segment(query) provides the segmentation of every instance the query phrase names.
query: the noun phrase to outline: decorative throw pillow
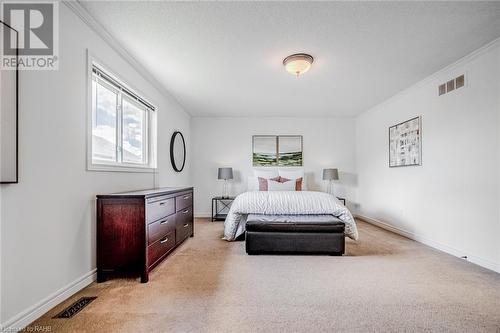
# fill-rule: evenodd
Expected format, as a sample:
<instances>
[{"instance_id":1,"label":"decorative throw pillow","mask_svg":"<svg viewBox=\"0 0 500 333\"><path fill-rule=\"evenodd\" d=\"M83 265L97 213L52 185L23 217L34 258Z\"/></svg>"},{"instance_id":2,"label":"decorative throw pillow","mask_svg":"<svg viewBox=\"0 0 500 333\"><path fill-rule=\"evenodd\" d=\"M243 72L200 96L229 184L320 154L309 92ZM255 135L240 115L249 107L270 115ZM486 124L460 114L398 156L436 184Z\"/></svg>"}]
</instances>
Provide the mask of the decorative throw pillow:
<instances>
[{"instance_id":1,"label":"decorative throw pillow","mask_svg":"<svg viewBox=\"0 0 500 333\"><path fill-rule=\"evenodd\" d=\"M268 191L269 183L269 181L278 182L279 184L280 180L280 178L278 175L277 177L269 179L258 177L259 187L259 191Z\"/></svg>"},{"instance_id":2,"label":"decorative throw pillow","mask_svg":"<svg viewBox=\"0 0 500 333\"><path fill-rule=\"evenodd\" d=\"M295 186L296 186L295 190L298 191L302 191L303 189L303 179L302 177L297 179L296 178Z\"/></svg>"},{"instance_id":3,"label":"decorative throw pillow","mask_svg":"<svg viewBox=\"0 0 500 333\"><path fill-rule=\"evenodd\" d=\"M278 170L278 172L280 177L290 179L297 179L302 178L302 183L301 190L306 192L307 188L306 179L304 171L302 168L282 168ZM267 177L270 178L272 177Z\"/></svg>"},{"instance_id":4,"label":"decorative throw pillow","mask_svg":"<svg viewBox=\"0 0 500 333\"><path fill-rule=\"evenodd\" d=\"M259 187L259 191L302 191L302 178L299 178L294 181L286 178L281 177L277 177L269 179L261 178L263 177L258 177Z\"/></svg>"},{"instance_id":5,"label":"decorative throw pillow","mask_svg":"<svg viewBox=\"0 0 500 333\"><path fill-rule=\"evenodd\" d=\"M302 191L302 187L303 179L302 177L295 179L295 185L294 190L297 191ZM280 181L282 182L286 182L291 181L291 180L280 176Z\"/></svg>"}]
</instances>

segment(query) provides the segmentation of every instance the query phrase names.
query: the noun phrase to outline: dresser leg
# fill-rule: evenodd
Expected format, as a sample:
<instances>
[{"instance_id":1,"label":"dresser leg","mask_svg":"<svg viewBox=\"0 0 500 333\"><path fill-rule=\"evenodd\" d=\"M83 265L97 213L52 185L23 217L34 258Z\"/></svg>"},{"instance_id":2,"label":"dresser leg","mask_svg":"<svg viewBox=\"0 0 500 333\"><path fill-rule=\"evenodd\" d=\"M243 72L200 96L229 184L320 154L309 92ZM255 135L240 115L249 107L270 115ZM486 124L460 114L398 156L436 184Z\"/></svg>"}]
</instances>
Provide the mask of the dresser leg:
<instances>
[{"instance_id":1,"label":"dresser leg","mask_svg":"<svg viewBox=\"0 0 500 333\"><path fill-rule=\"evenodd\" d=\"M147 283L149 281L149 277L148 273L143 273L141 276L141 281L139 282L143 283Z\"/></svg>"},{"instance_id":2,"label":"dresser leg","mask_svg":"<svg viewBox=\"0 0 500 333\"><path fill-rule=\"evenodd\" d=\"M97 277L96 279L97 283L105 282L106 281L106 277L104 273L103 272L98 270L97 273Z\"/></svg>"}]
</instances>

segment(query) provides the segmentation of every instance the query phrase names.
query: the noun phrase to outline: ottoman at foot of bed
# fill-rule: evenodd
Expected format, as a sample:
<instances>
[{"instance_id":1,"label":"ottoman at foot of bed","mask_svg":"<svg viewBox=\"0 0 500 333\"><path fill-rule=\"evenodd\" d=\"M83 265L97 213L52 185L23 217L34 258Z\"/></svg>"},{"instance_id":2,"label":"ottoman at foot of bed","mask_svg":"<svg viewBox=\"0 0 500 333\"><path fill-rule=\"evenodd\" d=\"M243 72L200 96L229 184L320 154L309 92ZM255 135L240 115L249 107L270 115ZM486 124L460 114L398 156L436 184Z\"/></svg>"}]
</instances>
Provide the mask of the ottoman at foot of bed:
<instances>
[{"instance_id":1,"label":"ottoman at foot of bed","mask_svg":"<svg viewBox=\"0 0 500 333\"><path fill-rule=\"evenodd\" d=\"M249 255L264 254L320 254L336 256L344 254L345 248L345 237L343 232L284 232L246 231L245 243L246 251Z\"/></svg>"},{"instance_id":2,"label":"ottoman at foot of bed","mask_svg":"<svg viewBox=\"0 0 500 333\"><path fill-rule=\"evenodd\" d=\"M245 238L246 252L251 255L260 254L320 254L336 256L344 254L345 248L345 224L337 218L331 215L268 215L250 214L247 216Z\"/></svg>"}]
</instances>

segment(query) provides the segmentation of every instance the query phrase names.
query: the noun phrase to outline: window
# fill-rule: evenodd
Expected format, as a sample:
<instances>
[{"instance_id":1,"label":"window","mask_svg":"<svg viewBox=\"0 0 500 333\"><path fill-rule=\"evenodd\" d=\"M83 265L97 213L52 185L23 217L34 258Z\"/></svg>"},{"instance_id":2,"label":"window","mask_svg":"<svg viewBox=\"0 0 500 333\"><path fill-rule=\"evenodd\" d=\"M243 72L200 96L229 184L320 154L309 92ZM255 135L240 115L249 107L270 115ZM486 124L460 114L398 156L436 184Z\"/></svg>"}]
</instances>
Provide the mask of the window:
<instances>
[{"instance_id":1,"label":"window","mask_svg":"<svg viewBox=\"0 0 500 333\"><path fill-rule=\"evenodd\" d=\"M137 171L155 168L155 141L154 132L156 116L154 107L148 102L98 66L94 64L92 65L91 96L91 137L89 156L91 161L90 169L125 170L141 169Z\"/></svg>"}]
</instances>

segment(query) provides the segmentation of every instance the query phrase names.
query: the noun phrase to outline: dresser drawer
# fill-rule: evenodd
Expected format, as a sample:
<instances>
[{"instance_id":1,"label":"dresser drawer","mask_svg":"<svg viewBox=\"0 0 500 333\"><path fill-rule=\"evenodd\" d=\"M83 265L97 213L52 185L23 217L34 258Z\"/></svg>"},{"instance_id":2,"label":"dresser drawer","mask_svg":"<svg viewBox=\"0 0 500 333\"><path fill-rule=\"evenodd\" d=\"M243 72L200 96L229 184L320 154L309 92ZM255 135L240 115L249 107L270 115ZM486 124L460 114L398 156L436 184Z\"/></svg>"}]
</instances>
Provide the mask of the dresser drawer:
<instances>
[{"instance_id":1,"label":"dresser drawer","mask_svg":"<svg viewBox=\"0 0 500 333\"><path fill-rule=\"evenodd\" d=\"M188 222L192 222L193 218L193 209L192 207L188 207L179 211L175 214L176 216L176 225L179 226Z\"/></svg>"},{"instance_id":2,"label":"dresser drawer","mask_svg":"<svg viewBox=\"0 0 500 333\"><path fill-rule=\"evenodd\" d=\"M179 211L191 206L192 206L193 198L193 193L191 192L183 195L179 196L176 197L176 210Z\"/></svg>"},{"instance_id":3,"label":"dresser drawer","mask_svg":"<svg viewBox=\"0 0 500 333\"><path fill-rule=\"evenodd\" d=\"M176 242L179 243L192 234L193 230L193 213L192 206L176 213Z\"/></svg>"},{"instance_id":4,"label":"dresser drawer","mask_svg":"<svg viewBox=\"0 0 500 333\"><path fill-rule=\"evenodd\" d=\"M148 247L147 251L148 255L148 266L150 267L154 264L174 247L176 243L175 238L175 231L172 231L167 234L154 243Z\"/></svg>"},{"instance_id":5,"label":"dresser drawer","mask_svg":"<svg viewBox=\"0 0 500 333\"><path fill-rule=\"evenodd\" d=\"M149 223L156 221L164 217L166 217L174 213L175 213L175 198L155 198L154 200L148 201L146 209L147 221Z\"/></svg>"},{"instance_id":6,"label":"dresser drawer","mask_svg":"<svg viewBox=\"0 0 500 333\"><path fill-rule=\"evenodd\" d=\"M175 230L176 226L176 216L177 215L173 214L169 216L161 219L148 225L148 245L152 244L161 238L166 234L171 231Z\"/></svg>"},{"instance_id":7,"label":"dresser drawer","mask_svg":"<svg viewBox=\"0 0 500 333\"><path fill-rule=\"evenodd\" d=\"M191 221L185 223L181 225L178 225L176 229L176 243L180 243L181 242L190 236L193 232L193 222Z\"/></svg>"}]
</instances>

